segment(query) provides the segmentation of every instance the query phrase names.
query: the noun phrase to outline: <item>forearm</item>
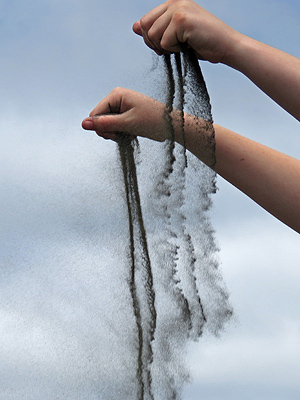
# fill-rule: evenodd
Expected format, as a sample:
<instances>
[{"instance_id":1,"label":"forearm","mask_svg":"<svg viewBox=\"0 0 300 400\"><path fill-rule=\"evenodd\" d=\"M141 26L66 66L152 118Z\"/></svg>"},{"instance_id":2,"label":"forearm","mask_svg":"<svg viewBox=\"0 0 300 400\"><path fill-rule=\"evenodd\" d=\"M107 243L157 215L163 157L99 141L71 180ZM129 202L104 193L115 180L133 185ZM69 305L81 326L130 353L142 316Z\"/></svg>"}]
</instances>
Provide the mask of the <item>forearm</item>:
<instances>
[{"instance_id":1,"label":"forearm","mask_svg":"<svg viewBox=\"0 0 300 400\"><path fill-rule=\"evenodd\" d=\"M181 112L173 109L172 118L176 141L184 146L198 158L280 220L300 233L300 161L264 146L222 127L191 115L185 114L183 123ZM132 136L143 136L155 140L162 141L170 137L169 120L164 118L166 111L164 104L139 93L121 88L117 88L98 104L88 117L82 123L83 129L95 130L100 137L116 140L116 132L124 132ZM120 109L119 114L110 114L111 109Z\"/></svg>"},{"instance_id":2,"label":"forearm","mask_svg":"<svg viewBox=\"0 0 300 400\"><path fill-rule=\"evenodd\" d=\"M187 123L185 129L185 138L186 148L196 156L215 170L221 176L236 187L277 218L295 230L300 233L300 161L244 137L218 125L214 124L215 138L215 165L210 165L214 150L211 140L211 133L207 141L208 124L200 121L197 128L202 122L205 130L195 130L195 125ZM182 136L177 129L176 140L182 144ZM187 120L192 117L188 116Z\"/></svg>"},{"instance_id":3,"label":"forearm","mask_svg":"<svg viewBox=\"0 0 300 400\"><path fill-rule=\"evenodd\" d=\"M134 24L134 31L143 37L147 45L160 54L166 51L171 52L181 51L183 42L194 50L197 58L216 63L223 63L243 73L276 102L300 121L300 60L281 51L259 42L244 35L233 29L193 1L169 0L147 14L139 21Z\"/></svg>"},{"instance_id":4,"label":"forearm","mask_svg":"<svg viewBox=\"0 0 300 400\"><path fill-rule=\"evenodd\" d=\"M251 80L270 97L282 107L297 119L300 120L300 60L286 53L250 38L244 35L240 34L231 50L223 61L223 63L241 72Z\"/></svg>"}]
</instances>

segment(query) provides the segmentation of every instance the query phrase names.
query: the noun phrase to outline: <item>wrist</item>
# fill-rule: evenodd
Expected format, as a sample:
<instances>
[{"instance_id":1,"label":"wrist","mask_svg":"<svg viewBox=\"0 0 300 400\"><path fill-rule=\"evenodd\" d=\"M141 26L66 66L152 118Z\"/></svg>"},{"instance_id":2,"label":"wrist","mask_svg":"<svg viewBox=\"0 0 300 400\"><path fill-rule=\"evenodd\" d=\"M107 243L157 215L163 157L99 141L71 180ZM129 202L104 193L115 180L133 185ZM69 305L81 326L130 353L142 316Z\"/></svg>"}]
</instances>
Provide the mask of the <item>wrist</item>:
<instances>
[{"instance_id":1,"label":"wrist","mask_svg":"<svg viewBox=\"0 0 300 400\"><path fill-rule=\"evenodd\" d=\"M241 33L234 31L230 40L230 43L225 54L221 61L221 63L230 67L237 70L241 71L244 62L247 62L246 57L251 46L250 42L254 40Z\"/></svg>"},{"instance_id":2,"label":"wrist","mask_svg":"<svg viewBox=\"0 0 300 400\"><path fill-rule=\"evenodd\" d=\"M214 128L211 122L186 113L184 115L184 122L183 122L181 113L177 110L172 111L172 121L174 130L175 140L177 143L183 146L208 166L213 168L215 164L215 147Z\"/></svg>"}]
</instances>

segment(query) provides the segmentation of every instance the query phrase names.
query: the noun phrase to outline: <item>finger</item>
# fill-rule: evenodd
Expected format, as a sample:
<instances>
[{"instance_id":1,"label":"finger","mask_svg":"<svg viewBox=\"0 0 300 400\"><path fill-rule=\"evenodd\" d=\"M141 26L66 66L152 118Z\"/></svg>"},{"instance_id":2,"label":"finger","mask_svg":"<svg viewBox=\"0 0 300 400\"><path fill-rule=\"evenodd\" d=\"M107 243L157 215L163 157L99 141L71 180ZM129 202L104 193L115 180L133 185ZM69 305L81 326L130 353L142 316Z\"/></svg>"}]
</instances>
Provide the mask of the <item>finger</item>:
<instances>
[{"instance_id":1,"label":"finger","mask_svg":"<svg viewBox=\"0 0 300 400\"><path fill-rule=\"evenodd\" d=\"M104 137L109 134L116 134L119 132L126 132L127 128L126 117L124 117L124 114L115 114L111 115L97 115L84 119L82 123L82 127L87 130L94 130L99 135Z\"/></svg>"},{"instance_id":2,"label":"finger","mask_svg":"<svg viewBox=\"0 0 300 400\"><path fill-rule=\"evenodd\" d=\"M178 30L178 26L175 26L174 22L171 20L169 24L163 33L160 43L162 49L166 50L170 52L179 52L183 50L186 46L187 38L185 38L183 32L182 32Z\"/></svg>"},{"instance_id":3,"label":"finger","mask_svg":"<svg viewBox=\"0 0 300 400\"><path fill-rule=\"evenodd\" d=\"M153 24L161 15L165 13L168 7L167 7L166 3L164 3L150 11L146 15L141 18L140 23L142 30L146 31L146 32L150 29Z\"/></svg>"},{"instance_id":4,"label":"finger","mask_svg":"<svg viewBox=\"0 0 300 400\"><path fill-rule=\"evenodd\" d=\"M94 118L88 117L82 121L82 125L83 129L87 130L91 130L95 131L96 128L94 122ZM97 134L105 139L116 140L117 140L117 134L115 133L98 131L98 132L96 131Z\"/></svg>"},{"instance_id":5,"label":"finger","mask_svg":"<svg viewBox=\"0 0 300 400\"><path fill-rule=\"evenodd\" d=\"M114 89L110 94L101 101L98 104L91 112L89 115L91 117L98 115L114 113L119 113L121 112L121 108L123 97L119 90L118 89Z\"/></svg>"},{"instance_id":6,"label":"finger","mask_svg":"<svg viewBox=\"0 0 300 400\"><path fill-rule=\"evenodd\" d=\"M137 21L133 26L133 31L137 34L143 37L144 41L146 45L157 53L157 54L161 55L162 53L161 49L149 38L147 32L142 29L141 26L140 21Z\"/></svg>"},{"instance_id":7,"label":"finger","mask_svg":"<svg viewBox=\"0 0 300 400\"><path fill-rule=\"evenodd\" d=\"M102 139L109 140L118 141L118 134L112 133L100 133L96 132L98 136L104 138Z\"/></svg>"},{"instance_id":8,"label":"finger","mask_svg":"<svg viewBox=\"0 0 300 400\"><path fill-rule=\"evenodd\" d=\"M123 115L118 115L109 115L89 117L83 120L82 127L87 130L91 130L95 131L97 135L107 140L112 140L118 142L121 138L125 136L130 138L132 141L136 136L127 132L126 133L127 121L123 120Z\"/></svg>"},{"instance_id":9,"label":"finger","mask_svg":"<svg viewBox=\"0 0 300 400\"><path fill-rule=\"evenodd\" d=\"M167 9L167 5L163 4L154 9L148 13L133 25L133 31L137 34L143 37L145 44L153 50L158 54L160 55L162 54L162 50L159 45L159 43L155 43L148 35L148 31L156 20L162 15L164 14Z\"/></svg>"},{"instance_id":10,"label":"finger","mask_svg":"<svg viewBox=\"0 0 300 400\"><path fill-rule=\"evenodd\" d=\"M142 36L142 30L141 26L140 21L136 21L133 25L133 27L132 28L135 33L141 36Z\"/></svg>"},{"instance_id":11,"label":"finger","mask_svg":"<svg viewBox=\"0 0 300 400\"><path fill-rule=\"evenodd\" d=\"M83 120L82 123L82 127L86 130L92 130L96 132L98 136L99 136L107 140L110 140L117 141L119 138L120 133L117 131L105 131L105 128L110 127L109 129L113 129L113 125L110 121L100 120L100 117L94 116L96 117L89 117Z\"/></svg>"},{"instance_id":12,"label":"finger","mask_svg":"<svg viewBox=\"0 0 300 400\"><path fill-rule=\"evenodd\" d=\"M132 28L134 32L140 36L142 36L146 45L155 51L160 55L162 54L162 52L159 46L156 45L149 37L146 32L142 30L141 26L140 21L136 21L138 22L135 22Z\"/></svg>"},{"instance_id":13,"label":"finger","mask_svg":"<svg viewBox=\"0 0 300 400\"><path fill-rule=\"evenodd\" d=\"M92 118L90 117L86 118L82 121L82 128L86 130L94 130L94 122Z\"/></svg>"},{"instance_id":14,"label":"finger","mask_svg":"<svg viewBox=\"0 0 300 400\"><path fill-rule=\"evenodd\" d=\"M171 21L172 16L168 13L165 13L157 19L153 24L149 30L147 34L152 43L154 43L162 52L163 48L161 46L161 38L162 38L165 31L168 27Z\"/></svg>"},{"instance_id":15,"label":"finger","mask_svg":"<svg viewBox=\"0 0 300 400\"><path fill-rule=\"evenodd\" d=\"M153 50L158 53L160 53L160 50L156 44L151 41L148 36L146 32L142 30L142 34L144 41L147 46Z\"/></svg>"}]
</instances>

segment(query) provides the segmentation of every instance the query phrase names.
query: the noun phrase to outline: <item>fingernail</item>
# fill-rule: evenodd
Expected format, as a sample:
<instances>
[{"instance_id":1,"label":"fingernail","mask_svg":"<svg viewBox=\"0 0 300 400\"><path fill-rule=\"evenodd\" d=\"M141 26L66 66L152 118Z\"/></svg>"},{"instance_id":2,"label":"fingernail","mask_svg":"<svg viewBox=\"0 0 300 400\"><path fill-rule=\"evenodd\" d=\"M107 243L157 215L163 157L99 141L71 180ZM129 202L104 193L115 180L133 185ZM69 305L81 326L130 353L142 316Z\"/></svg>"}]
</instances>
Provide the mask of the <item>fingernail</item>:
<instances>
[{"instance_id":1,"label":"fingernail","mask_svg":"<svg viewBox=\"0 0 300 400\"><path fill-rule=\"evenodd\" d=\"M84 129L91 130L94 128L94 122L92 118L87 118L89 119L85 119L82 123L82 126Z\"/></svg>"}]
</instances>

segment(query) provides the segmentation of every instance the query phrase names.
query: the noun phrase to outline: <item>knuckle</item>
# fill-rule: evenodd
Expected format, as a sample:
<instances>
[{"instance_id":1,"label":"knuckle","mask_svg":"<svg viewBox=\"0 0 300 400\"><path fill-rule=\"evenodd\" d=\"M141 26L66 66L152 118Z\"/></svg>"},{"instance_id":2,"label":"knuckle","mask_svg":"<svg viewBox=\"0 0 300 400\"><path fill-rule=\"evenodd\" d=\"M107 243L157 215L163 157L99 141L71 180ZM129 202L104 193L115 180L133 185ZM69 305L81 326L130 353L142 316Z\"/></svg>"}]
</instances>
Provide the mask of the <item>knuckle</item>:
<instances>
[{"instance_id":1,"label":"knuckle","mask_svg":"<svg viewBox=\"0 0 300 400\"><path fill-rule=\"evenodd\" d=\"M180 10L180 11L175 12L172 19L174 24L178 26L181 26L185 24L187 19L187 15L185 11L184 13L184 10Z\"/></svg>"},{"instance_id":2,"label":"knuckle","mask_svg":"<svg viewBox=\"0 0 300 400\"><path fill-rule=\"evenodd\" d=\"M148 38L151 40L149 41L155 42L156 40L156 32L152 29L151 28L148 32Z\"/></svg>"},{"instance_id":3,"label":"knuckle","mask_svg":"<svg viewBox=\"0 0 300 400\"><path fill-rule=\"evenodd\" d=\"M123 88L121 87L115 87L112 91L112 93L117 94L119 94L123 92Z\"/></svg>"},{"instance_id":4,"label":"knuckle","mask_svg":"<svg viewBox=\"0 0 300 400\"><path fill-rule=\"evenodd\" d=\"M163 37L160 42L160 45L163 51L168 51L168 42L165 37Z\"/></svg>"},{"instance_id":5,"label":"knuckle","mask_svg":"<svg viewBox=\"0 0 300 400\"><path fill-rule=\"evenodd\" d=\"M168 0L169 5L171 6L175 6L177 7L181 5L182 4L186 3L186 0Z\"/></svg>"},{"instance_id":6,"label":"knuckle","mask_svg":"<svg viewBox=\"0 0 300 400\"><path fill-rule=\"evenodd\" d=\"M142 30L147 31L149 28L149 24L148 20L145 16L140 19L140 23Z\"/></svg>"},{"instance_id":7,"label":"knuckle","mask_svg":"<svg viewBox=\"0 0 300 400\"><path fill-rule=\"evenodd\" d=\"M103 136L107 135L111 128L111 121L109 116L105 116L98 119L96 127L96 131L98 135Z\"/></svg>"}]
</instances>

